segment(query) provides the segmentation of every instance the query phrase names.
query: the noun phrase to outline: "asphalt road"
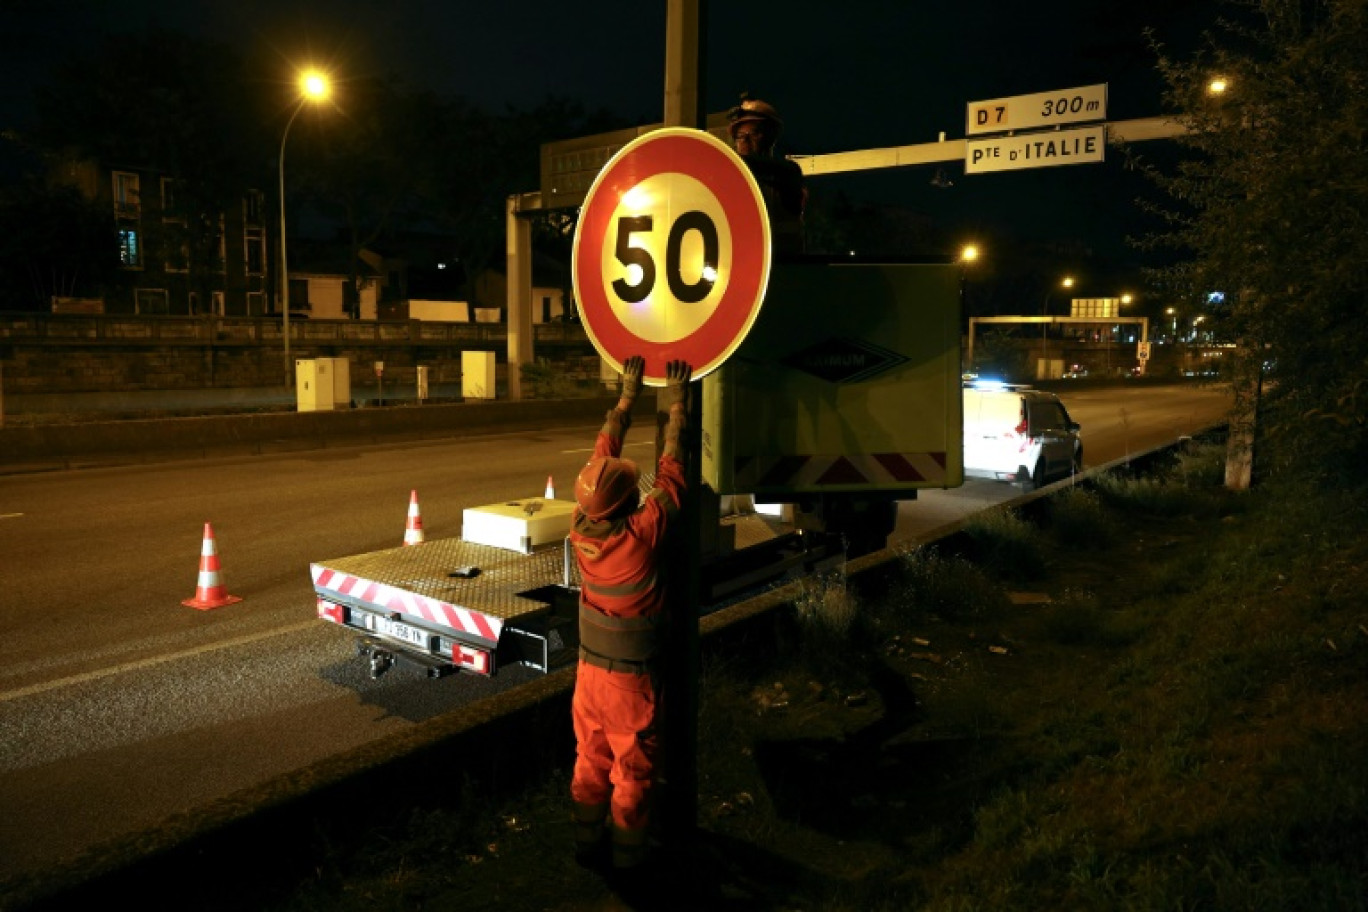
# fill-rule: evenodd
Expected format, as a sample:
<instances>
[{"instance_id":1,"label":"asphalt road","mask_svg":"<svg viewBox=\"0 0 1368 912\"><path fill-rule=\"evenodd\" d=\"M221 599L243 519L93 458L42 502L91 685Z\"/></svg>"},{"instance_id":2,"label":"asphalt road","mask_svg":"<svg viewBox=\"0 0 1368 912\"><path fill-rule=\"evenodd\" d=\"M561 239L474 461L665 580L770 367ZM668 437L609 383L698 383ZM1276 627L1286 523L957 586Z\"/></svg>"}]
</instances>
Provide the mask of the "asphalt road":
<instances>
[{"instance_id":1,"label":"asphalt road","mask_svg":"<svg viewBox=\"0 0 1368 912\"><path fill-rule=\"evenodd\" d=\"M1101 465L1168 443L1220 422L1231 402L1227 388L1210 386L1081 386L1075 389L1064 383L1058 392L1072 418L1081 424L1085 468ZM973 511L1005 502L1020 494L1011 485L969 478L961 488L939 491L923 491L917 500L902 505L894 538L921 539L935 535L937 529L959 521Z\"/></svg>"},{"instance_id":2,"label":"asphalt road","mask_svg":"<svg viewBox=\"0 0 1368 912\"><path fill-rule=\"evenodd\" d=\"M377 682L369 679L347 633L315 620L308 563L401 544L411 489L417 491L428 538L458 536L463 507L541 495L549 474L564 496L588 453L595 427L584 427L399 445L0 477L0 885L289 772L414 726L529 679L533 672L508 669L492 680L461 676L432 682L401 666ZM1064 401L1082 425L1086 464L1098 464L1190 434L1219 420L1228 402L1224 391L1187 388L1120 388L1068 391ZM902 506L897 537L914 539L1018 493L1006 484L971 480L961 490L929 492ZM182 606L195 592L204 523L212 523L226 588L242 602L209 612ZM640 430L629 437L628 453L649 460L653 442Z\"/></svg>"}]
</instances>

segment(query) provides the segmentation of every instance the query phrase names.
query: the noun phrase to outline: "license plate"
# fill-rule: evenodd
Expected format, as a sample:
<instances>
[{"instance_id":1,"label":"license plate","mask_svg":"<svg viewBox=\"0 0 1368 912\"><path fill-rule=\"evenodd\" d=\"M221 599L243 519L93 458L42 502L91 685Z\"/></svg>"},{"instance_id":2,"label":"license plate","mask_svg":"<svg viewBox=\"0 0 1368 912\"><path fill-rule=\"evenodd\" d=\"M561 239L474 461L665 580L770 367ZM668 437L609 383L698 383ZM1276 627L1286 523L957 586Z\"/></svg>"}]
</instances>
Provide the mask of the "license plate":
<instances>
[{"instance_id":1,"label":"license plate","mask_svg":"<svg viewBox=\"0 0 1368 912\"><path fill-rule=\"evenodd\" d=\"M381 617L371 616L374 631L380 634L404 641L426 650L428 646L428 632L403 623L394 621Z\"/></svg>"}]
</instances>

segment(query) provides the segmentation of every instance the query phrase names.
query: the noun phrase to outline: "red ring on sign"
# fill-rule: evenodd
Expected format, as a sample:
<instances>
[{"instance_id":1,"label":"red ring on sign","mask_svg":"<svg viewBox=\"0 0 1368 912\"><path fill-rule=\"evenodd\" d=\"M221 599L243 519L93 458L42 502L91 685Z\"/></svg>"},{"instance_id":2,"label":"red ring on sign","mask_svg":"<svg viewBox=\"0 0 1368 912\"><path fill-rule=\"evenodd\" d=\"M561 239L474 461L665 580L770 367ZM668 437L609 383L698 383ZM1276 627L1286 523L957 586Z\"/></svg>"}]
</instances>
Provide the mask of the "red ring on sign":
<instances>
[{"instance_id":1,"label":"red ring on sign","mask_svg":"<svg viewBox=\"0 0 1368 912\"><path fill-rule=\"evenodd\" d=\"M742 341L759 312L768 278L770 255L769 225L763 199L746 165L719 140L698 131L675 128L649 134L624 147L597 178L582 208L572 256L575 288L587 333L601 354L619 368L626 358L638 353L646 359L645 379L664 382L666 362L681 359L693 366L695 379L717 367ZM694 178L712 191L727 217L732 237L732 258L727 287L711 316L691 334L669 342L647 341L624 326L613 312L601 275L601 252L612 228L612 217L623 195L646 180L664 173L680 173ZM595 276L596 281L582 282L579 276Z\"/></svg>"}]
</instances>

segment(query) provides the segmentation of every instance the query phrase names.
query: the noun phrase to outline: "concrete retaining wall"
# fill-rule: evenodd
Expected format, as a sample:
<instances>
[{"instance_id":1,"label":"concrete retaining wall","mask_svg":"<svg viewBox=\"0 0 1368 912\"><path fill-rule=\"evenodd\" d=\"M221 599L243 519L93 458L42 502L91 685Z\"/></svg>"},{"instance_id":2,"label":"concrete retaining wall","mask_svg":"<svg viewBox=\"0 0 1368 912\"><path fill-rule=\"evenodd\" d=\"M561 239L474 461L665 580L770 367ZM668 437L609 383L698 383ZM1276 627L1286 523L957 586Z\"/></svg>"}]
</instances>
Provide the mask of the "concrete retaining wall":
<instances>
[{"instance_id":1,"label":"concrete retaining wall","mask_svg":"<svg viewBox=\"0 0 1368 912\"><path fill-rule=\"evenodd\" d=\"M281 322L271 317L185 317L134 315L0 314L0 362L4 362L5 388L15 394L158 389L255 387L282 382L286 364ZM495 352L499 378L506 386L507 332L503 324L452 323L429 321L298 320L291 323L290 363L299 358L342 357L350 360L353 376L369 375L375 361L385 362L386 380L412 386L417 366L429 367L429 383L459 380L462 351ZM591 374L597 373L597 358L585 332L578 323L535 324L533 338L536 359L553 362L568 374L580 369L573 361L592 356Z\"/></svg>"}]
</instances>

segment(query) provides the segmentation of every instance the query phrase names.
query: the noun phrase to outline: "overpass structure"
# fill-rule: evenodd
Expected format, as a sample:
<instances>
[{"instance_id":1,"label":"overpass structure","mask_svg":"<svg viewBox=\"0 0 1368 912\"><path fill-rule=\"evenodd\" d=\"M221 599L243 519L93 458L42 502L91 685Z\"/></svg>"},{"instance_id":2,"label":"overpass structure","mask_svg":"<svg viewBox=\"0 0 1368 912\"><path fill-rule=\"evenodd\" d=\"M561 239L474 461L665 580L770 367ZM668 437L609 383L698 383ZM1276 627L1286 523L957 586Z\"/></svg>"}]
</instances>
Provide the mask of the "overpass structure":
<instances>
[{"instance_id":1,"label":"overpass structure","mask_svg":"<svg viewBox=\"0 0 1368 912\"><path fill-rule=\"evenodd\" d=\"M1128 324L1140 326L1140 336L1137 348L1138 360L1145 361L1148 356L1148 317L1100 316L1061 316L1047 315L1039 316L1011 315L1010 316L972 317L969 321L966 361L967 365L973 363L975 342L978 326L985 324L1027 325L1042 325L1042 333L1051 325L1109 325Z\"/></svg>"}]
</instances>

